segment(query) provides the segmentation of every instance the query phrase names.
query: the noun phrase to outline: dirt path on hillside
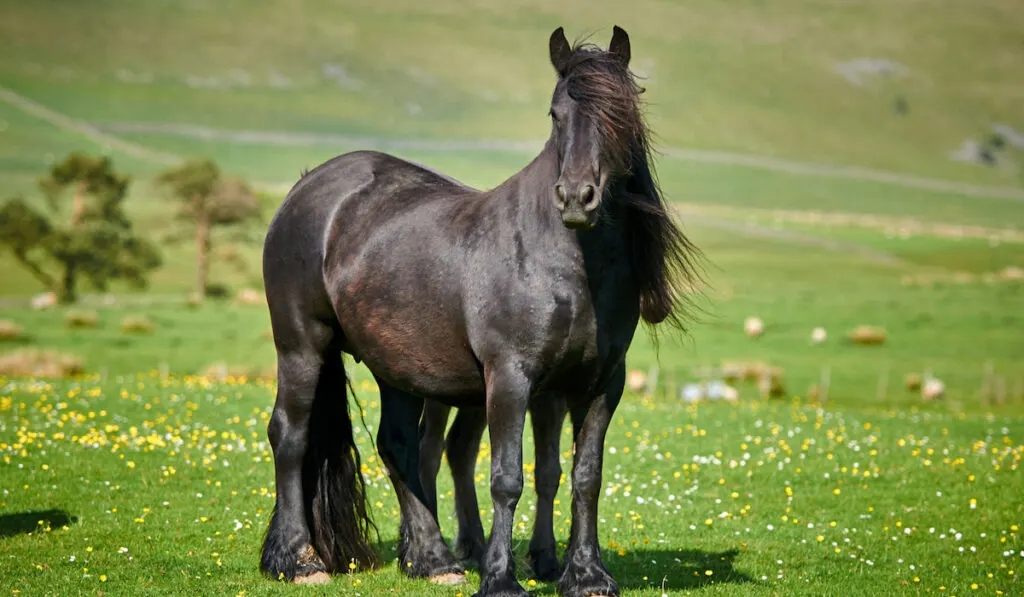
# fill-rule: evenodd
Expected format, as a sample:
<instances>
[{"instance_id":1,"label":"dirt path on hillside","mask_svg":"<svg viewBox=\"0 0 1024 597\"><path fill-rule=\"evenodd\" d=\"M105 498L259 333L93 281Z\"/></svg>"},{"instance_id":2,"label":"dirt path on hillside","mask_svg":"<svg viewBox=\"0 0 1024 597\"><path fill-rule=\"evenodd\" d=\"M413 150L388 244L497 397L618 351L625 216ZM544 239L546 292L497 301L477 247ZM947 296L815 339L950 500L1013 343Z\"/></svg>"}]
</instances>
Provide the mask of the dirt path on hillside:
<instances>
[{"instance_id":1,"label":"dirt path on hillside","mask_svg":"<svg viewBox=\"0 0 1024 597\"><path fill-rule=\"evenodd\" d=\"M101 145L106 145L143 160L166 165L171 165L181 161L179 157L172 154L150 149L103 132L93 125L74 119L27 98L5 87L0 84L0 100L33 116L47 122L64 131L80 134Z\"/></svg>"},{"instance_id":2,"label":"dirt path on hillside","mask_svg":"<svg viewBox=\"0 0 1024 597\"><path fill-rule=\"evenodd\" d=\"M871 213L856 213L833 211L792 210L764 208L738 207L692 203L675 203L681 211L736 221L755 221L802 226L826 232L831 228L865 229L890 237L908 238L921 236L949 240L971 239L988 241L995 244L1024 244L1024 230L1013 227L996 227L929 220L901 215L887 215Z\"/></svg>"},{"instance_id":3,"label":"dirt path on hillside","mask_svg":"<svg viewBox=\"0 0 1024 597\"><path fill-rule=\"evenodd\" d=\"M283 131L227 130L190 124L152 123L116 123L92 124L75 119L51 109L0 84L0 100L63 130L79 133L99 143L109 145L136 157L165 165L178 163L181 157L118 138L115 133L147 133L249 144L308 146L339 146L448 152L453 151L509 151L529 153L538 151L544 141L516 141L495 139L457 140L390 139L386 138ZM976 185L860 167L810 163L765 156L689 148L665 147L660 152L667 157L695 162L743 166L800 175L820 176L890 184L904 187L981 197L1024 201L1024 191L1017 188Z\"/></svg>"},{"instance_id":4,"label":"dirt path on hillside","mask_svg":"<svg viewBox=\"0 0 1024 597\"><path fill-rule=\"evenodd\" d=\"M535 153L543 146L544 141L518 141L494 139L456 140L396 139L323 133L303 133L280 131L228 130L188 124L120 122L93 125L109 133L145 133L247 144L280 145L307 147L356 147L380 150L415 150L431 152L492 151ZM765 156L687 148L665 147L659 152L666 157L684 161L748 167L791 174L837 178L866 182L874 182L931 191L1024 202L1024 191L1015 188L976 185L853 166L839 166L802 162Z\"/></svg>"},{"instance_id":5,"label":"dirt path on hillside","mask_svg":"<svg viewBox=\"0 0 1024 597\"><path fill-rule=\"evenodd\" d=\"M817 248L832 252L855 255L869 262L897 268L913 268L915 265L892 254L853 243L797 232L790 229L778 229L699 213L687 212L683 219L684 223L731 231L747 236L771 239L787 243Z\"/></svg>"}]
</instances>

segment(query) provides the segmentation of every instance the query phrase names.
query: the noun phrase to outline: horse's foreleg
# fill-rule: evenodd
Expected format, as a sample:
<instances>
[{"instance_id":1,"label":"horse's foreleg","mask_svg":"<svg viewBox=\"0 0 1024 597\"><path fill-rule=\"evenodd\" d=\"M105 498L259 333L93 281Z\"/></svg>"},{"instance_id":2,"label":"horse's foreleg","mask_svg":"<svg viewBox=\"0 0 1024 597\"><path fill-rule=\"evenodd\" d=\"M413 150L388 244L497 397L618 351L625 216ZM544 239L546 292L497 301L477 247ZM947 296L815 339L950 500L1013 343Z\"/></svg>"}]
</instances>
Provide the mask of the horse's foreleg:
<instances>
[{"instance_id":1,"label":"horse's foreleg","mask_svg":"<svg viewBox=\"0 0 1024 597\"><path fill-rule=\"evenodd\" d=\"M565 597L619 596L619 588L604 566L601 558L598 540L598 504L602 483L602 474L604 443L606 432L622 393L625 379L624 367L617 371L606 393L595 398L589 404L585 401L571 405L571 416L574 430L575 450L573 465L572 504L572 523L565 565L565 570L559 582L559 593Z\"/></svg>"},{"instance_id":2,"label":"horse's foreleg","mask_svg":"<svg viewBox=\"0 0 1024 597\"><path fill-rule=\"evenodd\" d=\"M553 520L554 500L559 487L562 471L560 463L560 438L562 427L567 410L567 405L561 396L544 396L532 403L530 409L535 445L535 480L538 499L532 537L529 546L529 557L535 578L546 581L557 581L561 574L553 531Z\"/></svg>"},{"instance_id":3,"label":"horse's foreleg","mask_svg":"<svg viewBox=\"0 0 1024 597\"><path fill-rule=\"evenodd\" d=\"M381 394L381 417L377 438L378 451L387 469L399 503L401 512L399 556L400 571L410 577L425 577L436 583L453 584L464 582L464 570L459 566L443 541L437 521L430 505L432 501L425 495L420 478L419 423L424 407L424 400L386 385L382 380L377 379Z\"/></svg>"},{"instance_id":4,"label":"horse's foreleg","mask_svg":"<svg viewBox=\"0 0 1024 597\"><path fill-rule=\"evenodd\" d=\"M491 493L493 505L493 524L482 565L480 590L475 597L525 597L527 593L514 577L514 561L512 549L512 534L515 510L522 493L524 482L522 445L525 417L530 395L530 381L516 365L510 363L484 372L487 383L487 417L492 455L491 460Z\"/></svg>"},{"instance_id":5,"label":"horse's foreleg","mask_svg":"<svg viewBox=\"0 0 1024 597\"><path fill-rule=\"evenodd\" d=\"M483 557L485 549L485 537L480 515L475 483L476 462L483 433L487 426L486 409L468 407L459 409L447 437L446 453L454 484L455 508L458 520L458 531L455 547L456 557L479 565Z\"/></svg>"},{"instance_id":6,"label":"horse's foreleg","mask_svg":"<svg viewBox=\"0 0 1024 597\"><path fill-rule=\"evenodd\" d=\"M439 472L444 448L444 436L451 408L439 402L427 401L424 406L423 416L419 426L420 448L420 459L419 474L424 493L427 498L427 505L436 519L438 519L437 504L437 476Z\"/></svg>"}]
</instances>

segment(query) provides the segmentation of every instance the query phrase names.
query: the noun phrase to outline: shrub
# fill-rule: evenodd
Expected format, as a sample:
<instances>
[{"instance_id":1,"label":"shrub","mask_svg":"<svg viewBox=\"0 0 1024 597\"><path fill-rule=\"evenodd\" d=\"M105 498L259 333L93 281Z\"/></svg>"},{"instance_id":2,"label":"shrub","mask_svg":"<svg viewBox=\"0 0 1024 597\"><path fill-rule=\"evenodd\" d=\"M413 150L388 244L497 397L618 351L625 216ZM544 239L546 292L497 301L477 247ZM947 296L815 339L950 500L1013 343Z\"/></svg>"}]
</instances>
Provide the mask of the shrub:
<instances>
[{"instance_id":1,"label":"shrub","mask_svg":"<svg viewBox=\"0 0 1024 597\"><path fill-rule=\"evenodd\" d=\"M266 299L264 293L258 290L251 288L244 288L236 296L236 302L247 305L262 305L266 304Z\"/></svg>"},{"instance_id":2,"label":"shrub","mask_svg":"<svg viewBox=\"0 0 1024 597\"><path fill-rule=\"evenodd\" d=\"M20 339L24 330L24 327L10 320L0 320L0 341L11 341Z\"/></svg>"},{"instance_id":3,"label":"shrub","mask_svg":"<svg viewBox=\"0 0 1024 597\"><path fill-rule=\"evenodd\" d=\"M121 323L121 328L122 332L126 333L147 334L152 333L155 329L155 324L145 316L134 315L124 317Z\"/></svg>"},{"instance_id":4,"label":"shrub","mask_svg":"<svg viewBox=\"0 0 1024 597\"><path fill-rule=\"evenodd\" d=\"M68 328L95 328L98 324L98 313L94 311L76 309L67 311L65 318L65 323Z\"/></svg>"},{"instance_id":5,"label":"shrub","mask_svg":"<svg viewBox=\"0 0 1024 597\"><path fill-rule=\"evenodd\" d=\"M905 388L909 391L917 391L921 389L923 383L922 376L916 373L910 373L905 376L904 381Z\"/></svg>"},{"instance_id":6,"label":"shrub","mask_svg":"<svg viewBox=\"0 0 1024 597\"><path fill-rule=\"evenodd\" d=\"M15 377L71 377L82 374L84 370L84 365L81 359L75 356L56 352L52 350L24 349L5 354L0 356L0 375Z\"/></svg>"},{"instance_id":7,"label":"shrub","mask_svg":"<svg viewBox=\"0 0 1024 597\"><path fill-rule=\"evenodd\" d=\"M879 327L864 325L860 325L850 332L849 338L853 343L863 345L876 345L885 343L887 336L885 329Z\"/></svg>"}]
</instances>

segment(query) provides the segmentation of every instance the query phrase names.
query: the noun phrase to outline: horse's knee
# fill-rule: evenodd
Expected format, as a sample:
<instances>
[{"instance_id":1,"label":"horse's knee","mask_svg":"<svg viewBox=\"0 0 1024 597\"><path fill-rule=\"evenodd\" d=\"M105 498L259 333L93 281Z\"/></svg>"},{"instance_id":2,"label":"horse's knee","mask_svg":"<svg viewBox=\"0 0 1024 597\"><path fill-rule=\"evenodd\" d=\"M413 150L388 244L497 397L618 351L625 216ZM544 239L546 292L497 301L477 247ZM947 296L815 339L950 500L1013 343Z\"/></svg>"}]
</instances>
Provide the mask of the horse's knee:
<instances>
[{"instance_id":1,"label":"horse's knee","mask_svg":"<svg viewBox=\"0 0 1024 597\"><path fill-rule=\"evenodd\" d=\"M283 419L283 415L280 409L275 408L272 414L267 427L267 435L272 449L277 450L281 443L284 432L285 423Z\"/></svg>"},{"instance_id":2,"label":"horse's knee","mask_svg":"<svg viewBox=\"0 0 1024 597\"><path fill-rule=\"evenodd\" d=\"M599 494L601 489L602 477L600 469L590 466L581 466L576 469L573 476L573 493L588 497L593 497Z\"/></svg>"},{"instance_id":3,"label":"horse's knee","mask_svg":"<svg viewBox=\"0 0 1024 597\"><path fill-rule=\"evenodd\" d=\"M524 485L523 475L520 470L518 474L515 472L500 472L492 474L491 483L491 490L492 500L495 505L501 505L508 508L514 508L522 494Z\"/></svg>"}]
</instances>

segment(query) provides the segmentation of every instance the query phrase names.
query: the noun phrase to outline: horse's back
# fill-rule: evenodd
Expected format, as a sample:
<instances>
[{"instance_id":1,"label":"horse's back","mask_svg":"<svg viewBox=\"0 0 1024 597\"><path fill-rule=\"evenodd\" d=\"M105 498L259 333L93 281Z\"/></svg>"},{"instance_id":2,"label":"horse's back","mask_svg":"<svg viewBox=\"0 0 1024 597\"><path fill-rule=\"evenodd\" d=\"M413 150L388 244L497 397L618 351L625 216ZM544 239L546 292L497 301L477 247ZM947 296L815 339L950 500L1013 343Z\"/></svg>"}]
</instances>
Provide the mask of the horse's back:
<instances>
[{"instance_id":1,"label":"horse's back","mask_svg":"<svg viewBox=\"0 0 1024 597\"><path fill-rule=\"evenodd\" d=\"M433 197L476 194L475 190L452 178L419 164L386 153L362 150L342 154L305 173L288 193L269 226L264 247L265 264L299 259L323 264L329 252L328 245L333 239L331 235L350 222L369 227L372 220L380 221L409 207L411 201L425 201Z\"/></svg>"}]
</instances>

